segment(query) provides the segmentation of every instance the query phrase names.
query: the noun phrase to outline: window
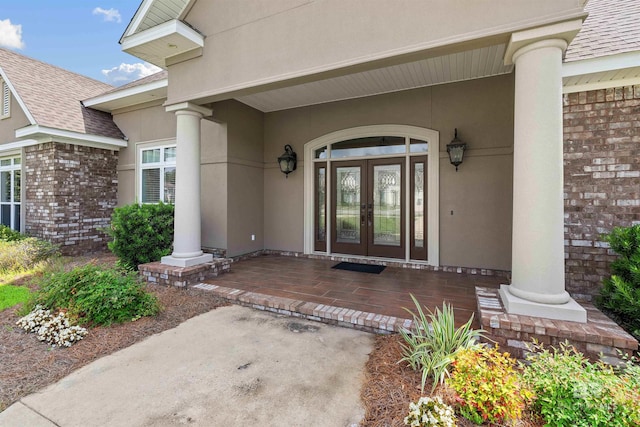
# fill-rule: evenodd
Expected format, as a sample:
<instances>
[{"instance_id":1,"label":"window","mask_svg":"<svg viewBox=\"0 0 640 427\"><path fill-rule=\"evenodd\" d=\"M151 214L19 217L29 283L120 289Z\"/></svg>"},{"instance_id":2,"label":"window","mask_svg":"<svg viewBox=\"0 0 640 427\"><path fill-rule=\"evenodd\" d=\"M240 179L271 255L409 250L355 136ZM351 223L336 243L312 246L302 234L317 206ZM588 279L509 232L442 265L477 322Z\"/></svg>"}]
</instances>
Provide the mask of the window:
<instances>
[{"instance_id":1,"label":"window","mask_svg":"<svg viewBox=\"0 0 640 427\"><path fill-rule=\"evenodd\" d=\"M157 203L161 201L165 203L174 203L175 197L176 152L176 146L164 146L160 147L146 148L140 151L140 201L143 203Z\"/></svg>"},{"instance_id":2,"label":"window","mask_svg":"<svg viewBox=\"0 0 640 427\"><path fill-rule=\"evenodd\" d=\"M17 231L20 231L21 221L20 211L21 205L21 157L14 157L12 158L0 158L0 224L7 226Z\"/></svg>"},{"instance_id":3,"label":"window","mask_svg":"<svg viewBox=\"0 0 640 427\"><path fill-rule=\"evenodd\" d=\"M2 119L10 117L10 91L8 86L6 82L1 78L0 79L1 100L0 119Z\"/></svg>"}]
</instances>

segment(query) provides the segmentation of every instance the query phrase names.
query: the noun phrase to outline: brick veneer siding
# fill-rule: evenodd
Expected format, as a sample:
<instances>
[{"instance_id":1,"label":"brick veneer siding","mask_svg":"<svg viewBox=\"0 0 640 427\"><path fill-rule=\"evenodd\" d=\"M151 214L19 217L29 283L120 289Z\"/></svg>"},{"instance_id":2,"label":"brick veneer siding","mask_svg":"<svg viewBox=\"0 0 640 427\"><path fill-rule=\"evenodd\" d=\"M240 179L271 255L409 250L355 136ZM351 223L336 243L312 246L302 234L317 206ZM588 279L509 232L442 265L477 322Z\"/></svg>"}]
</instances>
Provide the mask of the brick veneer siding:
<instances>
[{"instance_id":1,"label":"brick veneer siding","mask_svg":"<svg viewBox=\"0 0 640 427\"><path fill-rule=\"evenodd\" d=\"M609 232L614 226L629 226L640 222L640 85L590 91L564 95L564 170L566 287L569 292L578 296L591 296L597 293L603 278L609 275L609 264L616 256L602 239L602 235Z\"/></svg>"},{"instance_id":2,"label":"brick veneer siding","mask_svg":"<svg viewBox=\"0 0 640 427\"><path fill-rule=\"evenodd\" d=\"M77 255L106 249L107 237L100 229L109 225L112 212L117 202L117 151L51 142L25 148L24 170L25 202L25 232L29 235L41 238L60 245L62 253L66 255Z\"/></svg>"}]
</instances>

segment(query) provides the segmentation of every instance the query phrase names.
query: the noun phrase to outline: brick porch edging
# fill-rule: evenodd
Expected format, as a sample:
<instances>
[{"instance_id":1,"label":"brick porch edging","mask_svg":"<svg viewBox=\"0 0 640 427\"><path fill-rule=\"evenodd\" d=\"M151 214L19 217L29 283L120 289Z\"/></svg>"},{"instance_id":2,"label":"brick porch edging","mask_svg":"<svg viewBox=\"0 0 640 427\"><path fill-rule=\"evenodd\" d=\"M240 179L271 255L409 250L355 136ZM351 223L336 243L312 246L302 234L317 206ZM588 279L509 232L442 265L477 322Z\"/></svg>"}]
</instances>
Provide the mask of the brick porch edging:
<instances>
[{"instance_id":1,"label":"brick porch edging","mask_svg":"<svg viewBox=\"0 0 640 427\"><path fill-rule=\"evenodd\" d=\"M481 287L476 287L476 296L481 327L487 331L486 335L517 358L524 358L527 352L526 344L535 339L546 345L557 346L561 343L567 341L583 354L593 360L601 359L606 362L615 364L620 362L618 350L628 354L638 349L638 341L600 311L590 303L580 302L587 311L587 323L553 320L521 315L507 314L503 306L497 289Z\"/></svg>"},{"instance_id":2,"label":"brick porch edging","mask_svg":"<svg viewBox=\"0 0 640 427\"><path fill-rule=\"evenodd\" d=\"M139 273L146 282L163 285L182 287L192 286L197 284L208 278L213 278L230 270L230 264L234 261L226 258L215 258L212 262L189 267L178 267L161 264L159 261L140 265L138 267Z\"/></svg>"},{"instance_id":3,"label":"brick porch edging","mask_svg":"<svg viewBox=\"0 0 640 427\"><path fill-rule=\"evenodd\" d=\"M374 333L387 334L400 331L400 329L411 329L413 324L412 320L340 307L302 301L284 297L280 297L203 283L192 286L198 289L212 292L218 297L232 303L241 305L264 311L268 311L284 315L307 319L343 327L347 327Z\"/></svg>"}]
</instances>

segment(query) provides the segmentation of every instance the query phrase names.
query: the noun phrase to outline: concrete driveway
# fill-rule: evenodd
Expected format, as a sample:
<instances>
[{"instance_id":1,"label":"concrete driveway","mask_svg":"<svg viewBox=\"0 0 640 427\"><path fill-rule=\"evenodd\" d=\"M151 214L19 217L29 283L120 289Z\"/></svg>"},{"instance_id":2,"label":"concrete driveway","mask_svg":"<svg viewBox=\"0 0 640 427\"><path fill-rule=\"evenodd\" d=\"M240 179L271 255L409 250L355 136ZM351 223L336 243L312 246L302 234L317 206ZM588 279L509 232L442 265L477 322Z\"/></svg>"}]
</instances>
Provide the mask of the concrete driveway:
<instances>
[{"instance_id":1,"label":"concrete driveway","mask_svg":"<svg viewBox=\"0 0 640 427\"><path fill-rule=\"evenodd\" d=\"M271 314L237 306L230 306L217 309L189 320L178 326L90 364L39 392L28 396L0 413L0 426L22 427L123 426L350 426L358 423L363 415L359 394L363 378L364 366L373 345L373 335L353 330Z\"/></svg>"}]
</instances>

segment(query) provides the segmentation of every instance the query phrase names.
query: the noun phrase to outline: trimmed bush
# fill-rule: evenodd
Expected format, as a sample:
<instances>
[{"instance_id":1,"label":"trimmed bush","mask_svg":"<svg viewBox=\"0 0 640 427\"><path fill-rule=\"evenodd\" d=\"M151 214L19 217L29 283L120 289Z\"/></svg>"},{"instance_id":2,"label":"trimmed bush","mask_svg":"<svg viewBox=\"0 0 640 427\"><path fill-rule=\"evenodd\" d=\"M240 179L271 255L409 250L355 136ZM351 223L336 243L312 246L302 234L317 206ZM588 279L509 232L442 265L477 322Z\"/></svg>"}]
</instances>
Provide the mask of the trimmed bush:
<instances>
[{"instance_id":1,"label":"trimmed bush","mask_svg":"<svg viewBox=\"0 0 640 427\"><path fill-rule=\"evenodd\" d=\"M0 241L4 241L8 242L22 240L28 237L4 225L0 225Z\"/></svg>"},{"instance_id":2,"label":"trimmed bush","mask_svg":"<svg viewBox=\"0 0 640 427\"><path fill-rule=\"evenodd\" d=\"M604 280L600 293L596 300L596 304L619 323L623 327L640 340L640 224L630 227L616 227L605 239L619 256L611 265L612 276Z\"/></svg>"},{"instance_id":3,"label":"trimmed bush","mask_svg":"<svg viewBox=\"0 0 640 427\"><path fill-rule=\"evenodd\" d=\"M119 259L119 264L125 268L137 270L138 265L156 261L171 253L172 249L174 225L174 205L159 203L157 204L133 204L121 207L115 209L111 220L111 227L105 231L113 240L108 243L108 247Z\"/></svg>"},{"instance_id":4,"label":"trimmed bush","mask_svg":"<svg viewBox=\"0 0 640 427\"><path fill-rule=\"evenodd\" d=\"M34 304L38 304L50 310L64 309L69 316L80 324L88 324L109 325L113 323L119 323L157 314L160 308L156 297L152 294L148 293L135 272L109 268L103 268L90 264L72 270L68 272L62 271L55 272L43 278L40 289L36 295Z\"/></svg>"}]
</instances>

